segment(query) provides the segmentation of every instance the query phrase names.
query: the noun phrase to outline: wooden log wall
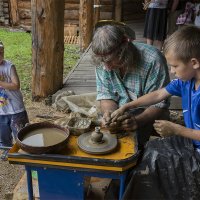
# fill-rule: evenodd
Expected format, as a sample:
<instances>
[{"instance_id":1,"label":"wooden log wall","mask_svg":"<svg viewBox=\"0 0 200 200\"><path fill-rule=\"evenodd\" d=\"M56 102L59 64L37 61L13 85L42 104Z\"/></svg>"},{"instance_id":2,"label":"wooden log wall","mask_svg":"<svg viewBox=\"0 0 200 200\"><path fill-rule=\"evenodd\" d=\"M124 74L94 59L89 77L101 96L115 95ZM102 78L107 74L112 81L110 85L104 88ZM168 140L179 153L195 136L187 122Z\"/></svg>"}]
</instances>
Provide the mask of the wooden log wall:
<instances>
[{"instance_id":1,"label":"wooden log wall","mask_svg":"<svg viewBox=\"0 0 200 200\"><path fill-rule=\"evenodd\" d=\"M65 0L65 6L64 17L64 21L65 25L75 25L79 26L79 14L80 0ZM97 5L101 4L100 5L100 19L114 19L113 9L114 5L113 0L100 0L98 1L93 1L96 2L94 3L99 2ZM96 9L95 7L94 9Z\"/></svg>"},{"instance_id":2,"label":"wooden log wall","mask_svg":"<svg viewBox=\"0 0 200 200\"><path fill-rule=\"evenodd\" d=\"M119 18L116 12L115 6L119 7L122 6L122 18L121 16L122 21L124 21L134 19L134 17L139 18L144 12L142 9L142 1L140 0L99 0L94 2L99 2L100 6L99 11L100 9L100 19L115 19L116 16L118 21ZM0 2L6 1L10 2L10 7L11 25L14 26L21 26L24 28L30 29L31 23L31 0L0 0ZM75 25L79 26L79 12L80 0L65 0L64 13L64 24L67 25Z\"/></svg>"},{"instance_id":3,"label":"wooden log wall","mask_svg":"<svg viewBox=\"0 0 200 200\"><path fill-rule=\"evenodd\" d=\"M0 0L0 25L9 25L10 21L9 10L9 0Z\"/></svg>"},{"instance_id":4,"label":"wooden log wall","mask_svg":"<svg viewBox=\"0 0 200 200\"><path fill-rule=\"evenodd\" d=\"M26 29L30 29L31 25L31 0L7 0L5 1L10 1L10 5L11 25L13 26L20 26ZM79 12L80 0L65 0L64 13L64 24L67 25L75 25L79 26ZM112 19L113 17L112 10L113 12L113 0L101 0L100 2L102 6L100 9L100 19ZM4 1L2 0L0 0L0 1Z\"/></svg>"},{"instance_id":5,"label":"wooden log wall","mask_svg":"<svg viewBox=\"0 0 200 200\"><path fill-rule=\"evenodd\" d=\"M100 0L100 7L101 5L100 10L100 20L106 19L110 20L108 19L114 19L115 15L114 10L115 1L109 0Z\"/></svg>"},{"instance_id":6,"label":"wooden log wall","mask_svg":"<svg viewBox=\"0 0 200 200\"><path fill-rule=\"evenodd\" d=\"M64 16L64 24L67 25L77 25L78 27L79 23L79 10L80 0L65 0Z\"/></svg>"},{"instance_id":7,"label":"wooden log wall","mask_svg":"<svg viewBox=\"0 0 200 200\"><path fill-rule=\"evenodd\" d=\"M10 14L11 18L10 23L11 21L11 26L19 26L25 29L26 30L31 30L31 0L9 0L10 2Z\"/></svg>"}]
</instances>

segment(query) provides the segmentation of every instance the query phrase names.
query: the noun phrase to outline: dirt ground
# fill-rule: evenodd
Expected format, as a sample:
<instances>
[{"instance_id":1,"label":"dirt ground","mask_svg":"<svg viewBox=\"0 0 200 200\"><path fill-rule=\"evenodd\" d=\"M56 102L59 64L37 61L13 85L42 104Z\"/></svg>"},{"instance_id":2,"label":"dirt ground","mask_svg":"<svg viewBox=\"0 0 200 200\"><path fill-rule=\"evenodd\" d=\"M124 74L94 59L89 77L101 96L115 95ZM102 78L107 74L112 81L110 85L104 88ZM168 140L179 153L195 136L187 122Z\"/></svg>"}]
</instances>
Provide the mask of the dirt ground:
<instances>
[{"instance_id":1,"label":"dirt ground","mask_svg":"<svg viewBox=\"0 0 200 200\"><path fill-rule=\"evenodd\" d=\"M1 161L0 159L0 200L8 200L12 199L13 193L13 191L15 187L21 178L25 171L23 166L10 164L9 163L8 161ZM46 106L44 102L38 102L40 103L33 102L29 102L27 106L26 104L26 110L27 110L30 122L31 122L35 119L37 115L41 115L56 116L62 116L63 114L59 112L55 111L56 110L49 106Z\"/></svg>"}]
</instances>

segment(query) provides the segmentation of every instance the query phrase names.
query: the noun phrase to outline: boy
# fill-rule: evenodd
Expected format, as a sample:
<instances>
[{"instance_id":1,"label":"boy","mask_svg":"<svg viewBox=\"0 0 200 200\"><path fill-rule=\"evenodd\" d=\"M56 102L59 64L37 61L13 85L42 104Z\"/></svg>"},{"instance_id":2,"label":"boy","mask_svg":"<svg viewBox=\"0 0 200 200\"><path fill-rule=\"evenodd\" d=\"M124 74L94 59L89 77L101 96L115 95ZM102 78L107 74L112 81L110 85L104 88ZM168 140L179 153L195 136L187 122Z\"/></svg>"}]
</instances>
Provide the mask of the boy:
<instances>
[{"instance_id":1,"label":"boy","mask_svg":"<svg viewBox=\"0 0 200 200\"><path fill-rule=\"evenodd\" d=\"M132 108L136 108L140 106L145 106L154 104L174 95L182 97L182 105L185 123L186 127L164 120L155 120L154 127L157 132L165 138L156 139L148 142L145 148L143 156L140 163L131 172L129 181L127 185L123 199L200 199L200 114L200 33L200 29L194 26L187 26L173 33L166 41L164 45L164 53L168 63L171 67L171 71L179 78L172 81L164 88L145 95L132 102L127 103L111 114L112 122L120 121L121 115L126 111Z\"/></svg>"},{"instance_id":2,"label":"boy","mask_svg":"<svg viewBox=\"0 0 200 200\"><path fill-rule=\"evenodd\" d=\"M12 132L15 139L16 137L17 133L27 122L28 124L28 117L24 107L23 98L20 89L20 83L15 67L10 61L6 60L4 60L4 46L2 42L0 42L0 147L8 146L8 147L12 146Z\"/></svg>"},{"instance_id":3,"label":"boy","mask_svg":"<svg viewBox=\"0 0 200 200\"><path fill-rule=\"evenodd\" d=\"M164 53L168 63L171 68L171 73L176 74L174 75L180 79L172 80L166 87L143 96L136 100L128 103L124 105L117 110L112 113L112 121L115 121L122 114L129 109L138 107L151 105L159 102L173 95L182 97L182 105L185 123L186 127L181 126L168 121L156 120L154 126L155 130L162 136L168 136L174 134L186 137L192 139L196 148L200 149L200 87L199 89L200 81L200 29L193 26L183 28L175 33L165 42Z\"/></svg>"}]
</instances>

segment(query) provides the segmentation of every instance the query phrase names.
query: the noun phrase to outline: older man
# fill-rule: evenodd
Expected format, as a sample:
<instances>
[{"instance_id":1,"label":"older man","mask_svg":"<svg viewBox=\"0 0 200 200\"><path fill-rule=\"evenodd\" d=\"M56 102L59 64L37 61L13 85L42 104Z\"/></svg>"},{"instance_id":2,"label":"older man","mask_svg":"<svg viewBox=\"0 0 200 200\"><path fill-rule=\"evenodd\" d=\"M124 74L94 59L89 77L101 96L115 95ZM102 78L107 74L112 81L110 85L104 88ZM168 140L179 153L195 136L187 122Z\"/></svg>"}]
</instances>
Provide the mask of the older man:
<instances>
[{"instance_id":1,"label":"older man","mask_svg":"<svg viewBox=\"0 0 200 200\"><path fill-rule=\"evenodd\" d=\"M100 27L95 31L92 42L93 59L97 66L96 69L97 91L97 98L100 102L101 110L103 115L102 124L110 129L111 132L119 132L119 130L129 131L133 131L137 130L138 136L139 147L142 147L149 138L154 120L168 115L168 103L165 101L155 105L135 111L131 111L123 115L119 118L119 122L111 122L110 114L119 107L124 104L152 91L156 90L165 86L169 81L168 69L165 58L160 51L152 46L131 41L134 37L129 28L124 25L105 25Z\"/></svg>"}]
</instances>

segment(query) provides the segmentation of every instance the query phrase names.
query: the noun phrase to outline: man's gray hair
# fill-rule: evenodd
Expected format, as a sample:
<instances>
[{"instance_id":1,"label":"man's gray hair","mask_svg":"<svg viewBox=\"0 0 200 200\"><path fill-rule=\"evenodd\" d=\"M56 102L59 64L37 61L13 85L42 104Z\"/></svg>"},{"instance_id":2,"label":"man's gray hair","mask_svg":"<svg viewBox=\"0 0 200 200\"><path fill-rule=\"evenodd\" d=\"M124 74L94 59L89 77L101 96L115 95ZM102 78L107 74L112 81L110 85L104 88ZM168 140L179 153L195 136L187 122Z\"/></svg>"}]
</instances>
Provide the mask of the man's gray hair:
<instances>
[{"instance_id":1,"label":"man's gray hair","mask_svg":"<svg viewBox=\"0 0 200 200\"><path fill-rule=\"evenodd\" d=\"M100 64L102 62L109 62L113 60L114 58L118 58L121 63L129 68L130 67L135 63L136 59L136 49L133 43L132 42L133 39L135 39L135 35L134 31L127 26L109 25L104 25L104 26L97 28L97 29L94 34L92 42L92 50L94 54L93 59L96 64Z\"/></svg>"}]
</instances>

